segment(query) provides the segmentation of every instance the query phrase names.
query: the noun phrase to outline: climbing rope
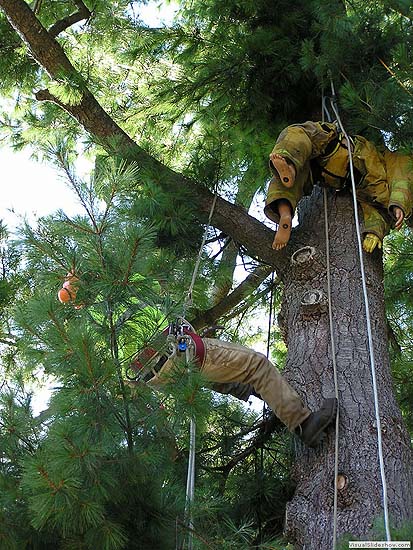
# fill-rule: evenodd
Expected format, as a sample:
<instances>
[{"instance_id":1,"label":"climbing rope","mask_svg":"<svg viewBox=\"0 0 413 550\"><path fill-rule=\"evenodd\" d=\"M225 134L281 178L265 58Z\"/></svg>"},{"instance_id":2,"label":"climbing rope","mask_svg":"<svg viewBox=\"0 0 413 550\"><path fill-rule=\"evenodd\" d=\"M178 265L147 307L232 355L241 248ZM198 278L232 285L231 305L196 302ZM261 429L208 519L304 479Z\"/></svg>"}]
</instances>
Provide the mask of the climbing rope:
<instances>
[{"instance_id":1,"label":"climbing rope","mask_svg":"<svg viewBox=\"0 0 413 550\"><path fill-rule=\"evenodd\" d=\"M192 305L192 295L198 273L202 256L202 252L206 242L207 236L211 223L212 217L214 212L218 194L215 192L208 219L207 225L205 229L202 241L194 268L191 281L186 297L184 301L182 317L186 318L186 311L189 306Z\"/></svg>"},{"instance_id":2,"label":"climbing rope","mask_svg":"<svg viewBox=\"0 0 413 550\"><path fill-rule=\"evenodd\" d=\"M271 283L270 302L269 307L268 330L267 335L266 356L268 360L269 358L270 353L271 335L271 331L273 320L274 295L274 287L275 275L274 270L271 275ZM265 403L264 406L265 408Z\"/></svg>"},{"instance_id":3,"label":"climbing rope","mask_svg":"<svg viewBox=\"0 0 413 550\"><path fill-rule=\"evenodd\" d=\"M338 475L339 453L339 435L340 407L338 385L337 365L336 358L336 350L332 309L331 275L330 252L329 229L328 213L327 194L327 189L325 186L323 190L324 214L325 237L326 245L327 286L329 325L333 371L335 394L337 401L337 412L335 426L335 432L334 486L333 509L333 543L332 550L336 550L337 542L337 527L338 505ZM331 122L331 116L326 103L326 98L323 92L322 99L322 122L326 114L328 122Z\"/></svg>"},{"instance_id":4,"label":"climbing rope","mask_svg":"<svg viewBox=\"0 0 413 550\"><path fill-rule=\"evenodd\" d=\"M186 523L188 530L188 539L187 550L193 550L193 517L192 510L194 498L195 480L195 469L196 447L196 425L195 418L192 416L190 420L189 435L190 435L188 464L187 475L186 494L185 511ZM191 372L190 364L193 359L191 356L191 345L188 345L186 349L186 362L188 366L188 373L190 378Z\"/></svg>"},{"instance_id":5,"label":"climbing rope","mask_svg":"<svg viewBox=\"0 0 413 550\"><path fill-rule=\"evenodd\" d=\"M196 422L193 415L190 420L189 433L189 450L187 476L185 507L185 511L186 525L188 529L187 546L187 550L193 550L193 515L192 511L194 498L195 482L196 435ZM202 256L203 249L205 245L216 203L218 195L215 191L208 219L207 226L206 226L193 272L190 285L184 301L182 319L185 318L187 309L192 303L192 295L199 269ZM188 375L191 376L191 362L193 359L191 355L193 344L189 339L185 351L186 362L188 366Z\"/></svg>"},{"instance_id":6,"label":"climbing rope","mask_svg":"<svg viewBox=\"0 0 413 550\"><path fill-rule=\"evenodd\" d=\"M354 217L355 221L361 274L362 285L368 340L368 344L374 400L377 433L378 449L380 472L383 496L383 502L384 520L387 542L391 542L387 496L387 485L385 473L383 452L380 415L376 373L370 313L362 246L356 194L356 186L354 173L353 158L351 147L351 141L342 123L338 110L336 99L334 84L331 79L331 86L332 96L330 99L330 104L333 111L340 129L346 140L349 157L350 175L352 188ZM337 471L336 473L336 484L337 482ZM336 505L336 494L335 496L335 507ZM336 535L336 527L334 532Z\"/></svg>"},{"instance_id":7,"label":"climbing rope","mask_svg":"<svg viewBox=\"0 0 413 550\"><path fill-rule=\"evenodd\" d=\"M338 474L339 452L339 416L340 408L338 386L338 382L336 356L336 352L333 321L332 310L331 281L330 260L329 228L328 223L327 191L324 187L324 212L325 228L326 250L327 278L327 285L328 305L329 317L330 337L334 379L335 396L338 402L335 429L335 454L334 477L334 492L333 515L333 550L336 550L337 540L337 514L338 492Z\"/></svg>"},{"instance_id":8,"label":"climbing rope","mask_svg":"<svg viewBox=\"0 0 413 550\"><path fill-rule=\"evenodd\" d=\"M163 351L163 359L171 359L176 356L178 352L185 352L185 359L188 369L188 377L191 378L191 365L196 354L195 344L192 338L187 332L187 329L194 333L194 328L185 319L187 307L192 305L192 295L198 273L203 252L218 196L215 190L206 228L205 229L189 287L184 300L182 310L182 316L177 318L177 322L170 325L168 334L166 336L166 347ZM185 524L188 529L186 550L193 550L193 515L192 511L194 498L195 480L196 436L196 425L195 418L191 416L189 430L189 450L187 474L185 506ZM157 373L154 363L159 363L159 357L155 356L154 362L146 359L147 365L140 365L138 374L132 363L127 371L127 378L131 380L146 380L147 376L152 377ZM142 349L132 356L139 360ZM178 532L176 529L176 540L175 548L178 550ZM156 332L151 341L155 339L158 332ZM166 315L161 324L167 319ZM176 523L178 527L178 518Z\"/></svg>"},{"instance_id":9,"label":"climbing rope","mask_svg":"<svg viewBox=\"0 0 413 550\"><path fill-rule=\"evenodd\" d=\"M271 283L270 302L269 307L268 326L266 348L266 356L269 361L270 356L271 334L271 330L273 322L274 294L274 287L275 275L274 270L271 275ZM263 480L264 462L264 449L263 444L260 449L260 506L261 504L263 487L262 484ZM262 542L262 532L261 509L258 516L258 538L259 542ZM263 422L266 417L267 406L264 400L263 403L262 416Z\"/></svg>"}]
</instances>

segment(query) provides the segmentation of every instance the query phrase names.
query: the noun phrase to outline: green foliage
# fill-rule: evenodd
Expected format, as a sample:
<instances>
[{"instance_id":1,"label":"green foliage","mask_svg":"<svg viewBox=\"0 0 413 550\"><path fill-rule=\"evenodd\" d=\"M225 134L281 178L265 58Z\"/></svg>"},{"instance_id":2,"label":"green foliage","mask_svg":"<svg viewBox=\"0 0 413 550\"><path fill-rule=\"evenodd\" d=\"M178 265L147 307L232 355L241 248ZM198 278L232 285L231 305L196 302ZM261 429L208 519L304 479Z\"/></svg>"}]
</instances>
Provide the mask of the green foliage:
<instances>
[{"instance_id":1,"label":"green foliage","mask_svg":"<svg viewBox=\"0 0 413 550\"><path fill-rule=\"evenodd\" d=\"M390 332L391 352L393 376L397 398L401 407L402 413L411 433L413 433L413 413L411 407L413 396L413 387L411 374L413 366L412 343L412 310L413 306L411 289L412 283L412 272L413 268L412 251L413 242L411 230L406 228L403 232L395 233L388 237L386 245L385 284L386 300Z\"/></svg>"},{"instance_id":2,"label":"green foliage","mask_svg":"<svg viewBox=\"0 0 413 550\"><path fill-rule=\"evenodd\" d=\"M198 428L197 479L194 548L290 548L281 538L285 505L294 490L289 473L291 456L289 435L280 430L266 444L265 453L250 444L262 428L257 414L228 398L219 398L204 388L200 377L178 377L162 395L145 386L125 383L125 372L133 355L166 323L180 313L204 230L195 216L191 193L161 186L157 171L105 154L67 113L50 101L37 101L33 92L47 88L59 101L79 108L87 86L114 120L149 153L174 170L218 190L222 196L248 209L268 178L267 155L279 130L287 124L320 116L320 92L329 93L332 75L349 129L381 142L384 134L392 147L412 147L411 86L412 13L408 2L357 0L351 2L264 0L181 0L175 22L166 28L147 28L139 17L140 2L94 0L90 19L64 29L56 38L78 72L52 80L38 66L5 18L0 14L1 139L18 149L30 144L38 158L54 163L67 179L82 206L82 214L69 218L63 210L23 227L18 242L11 242L4 227L0 227L0 334L5 381L0 390L0 440L2 451L0 474L0 541L5 550L171 549L187 535L183 519L188 442L187 421L195 415ZM392 360L397 396L409 428L413 431L411 367L412 361L411 236L390 236L386 245L386 296L393 341ZM209 308L233 288L240 247L212 230L206 235L212 246L202 251L202 267L192 295L199 313ZM263 339L262 311L268 312L268 284L263 283L222 316L228 332L224 335L251 344ZM40 22L47 28L76 11L75 2L35 2ZM36 417L31 408L31 383L44 376L52 387L48 409ZM76 306L58 304L56 294L70 270L80 278ZM73 166L77 155L86 153L96 166L89 179L79 179ZM280 366L286 355L278 327L271 329L272 356ZM243 254L244 266L253 270L257 264Z\"/></svg>"},{"instance_id":3,"label":"green foliage","mask_svg":"<svg viewBox=\"0 0 413 550\"><path fill-rule=\"evenodd\" d=\"M53 81L49 83L48 88L52 95L65 104L73 106L81 104L82 96L82 92L75 87L72 82L63 82Z\"/></svg>"},{"instance_id":4,"label":"green foliage","mask_svg":"<svg viewBox=\"0 0 413 550\"><path fill-rule=\"evenodd\" d=\"M182 280L189 280L193 263L171 256L168 277L160 260L166 256L157 246L156 229L146 216L136 216L140 196L131 195L137 167L108 160L86 180L79 179L71 163L73 155L62 142L48 147L45 154L61 168L83 207L84 214L69 218L62 210L38 221L34 228L25 223L16 242L9 241L4 229L3 257L9 259L8 280L26 281L8 301L13 320L10 331L17 344L7 383L0 393L0 438L5 459L1 476L4 517L1 525L5 548L31 548L48 549L50 540L53 548L166 549L174 548L178 517L178 539L186 537L183 515L188 446L189 418L196 417L198 437L197 478L197 498L194 513L197 545L203 542L225 548L247 548L257 540L257 510L260 515L263 538L281 530L281 515L275 524L272 508L287 500L292 488L287 475L291 451L283 438L272 446L262 465L266 468L257 476L258 450L250 449L247 462L232 462L232 457L245 451L258 428L256 415L233 401L213 396L199 375L186 376L187 365L183 364L163 394L154 393L147 385L128 385L124 375L133 355L182 308ZM35 418L31 406L31 395L24 388L42 372L49 381L51 394L47 409ZM75 303L59 304L56 294L68 272L76 273L80 281ZM197 292L203 293L207 282L201 275Z\"/></svg>"},{"instance_id":5,"label":"green foliage","mask_svg":"<svg viewBox=\"0 0 413 550\"><path fill-rule=\"evenodd\" d=\"M13 421L13 437L20 448L20 438L31 447L18 459L21 464L21 488L32 527L47 534L56 533L63 545L113 549L135 547L130 532L140 539L141 548L153 548L159 537L167 544L173 524L174 502L162 488L172 473L168 455L171 436L163 421L156 419L159 413L156 396L145 392L138 398L124 382L123 371L133 347L134 353L164 315L162 297L158 295L156 281L150 267L149 254L154 240L151 228L139 223L127 224L117 217L114 192L107 201L97 201L90 185L77 179L67 164L66 173L84 207L85 215L70 219L62 213L40 220L37 228L24 226L18 248L26 251L26 271L30 276L33 294L18 306L15 317L18 328L20 357L28 376L41 367L51 377L55 386L44 425L39 427L34 442L25 435L25 424L33 425L35 421L26 409L20 410L9 397L10 416L2 415L4 423ZM59 304L55 295L66 273L73 270L82 278L77 300L80 309ZM113 185L123 178L133 177L133 171L115 171L109 179ZM151 421L146 425L141 423L141 413L148 407L153 409ZM125 506L139 523L130 525L122 517ZM166 446L158 448L157 432L165 431ZM4 443L13 451L12 441ZM145 526L147 520L153 526L148 530ZM163 475L154 475L159 469Z\"/></svg>"}]
</instances>

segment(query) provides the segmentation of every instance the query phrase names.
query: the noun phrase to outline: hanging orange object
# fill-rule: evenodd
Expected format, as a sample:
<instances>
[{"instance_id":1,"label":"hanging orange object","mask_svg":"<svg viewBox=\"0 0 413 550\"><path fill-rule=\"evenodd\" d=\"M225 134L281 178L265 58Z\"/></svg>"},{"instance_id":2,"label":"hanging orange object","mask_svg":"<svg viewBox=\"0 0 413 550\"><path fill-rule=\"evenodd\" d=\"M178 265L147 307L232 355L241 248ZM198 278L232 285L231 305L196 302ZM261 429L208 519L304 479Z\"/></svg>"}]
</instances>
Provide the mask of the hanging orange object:
<instances>
[{"instance_id":1,"label":"hanging orange object","mask_svg":"<svg viewBox=\"0 0 413 550\"><path fill-rule=\"evenodd\" d=\"M71 301L72 297L71 293L65 288L63 288L59 290L58 294L58 298L61 303L66 303Z\"/></svg>"},{"instance_id":2,"label":"hanging orange object","mask_svg":"<svg viewBox=\"0 0 413 550\"><path fill-rule=\"evenodd\" d=\"M66 279L58 293L58 298L61 303L73 302L76 298L78 288L79 278L74 275L74 274L70 272L66 275Z\"/></svg>"}]
</instances>

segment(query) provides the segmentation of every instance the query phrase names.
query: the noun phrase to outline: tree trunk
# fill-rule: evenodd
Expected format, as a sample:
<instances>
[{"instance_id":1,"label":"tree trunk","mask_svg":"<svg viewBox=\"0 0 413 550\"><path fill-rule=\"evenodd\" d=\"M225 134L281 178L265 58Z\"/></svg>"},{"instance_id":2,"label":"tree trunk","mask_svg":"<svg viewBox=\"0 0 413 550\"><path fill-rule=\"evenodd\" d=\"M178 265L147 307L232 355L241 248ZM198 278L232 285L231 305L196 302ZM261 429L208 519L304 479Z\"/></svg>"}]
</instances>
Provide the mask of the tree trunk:
<instances>
[{"instance_id":1,"label":"tree trunk","mask_svg":"<svg viewBox=\"0 0 413 550\"><path fill-rule=\"evenodd\" d=\"M368 541L368 533L376 517L382 515L382 487L378 458L377 436L365 314L351 196L328 193L333 316L340 402L339 471L346 486L338 492L338 537L347 532ZM322 190L315 188L312 198L302 201L300 211L300 223L292 249L290 267L283 275L285 282L284 300L279 320L288 346L286 376L312 410L318 409L324 397L334 397L334 386L328 315L323 200ZM364 255L374 346L390 518L392 525L398 525L413 516L412 455L409 438L394 397L389 362L388 343L384 303L382 257L379 252ZM331 429L325 442L316 450L306 448L297 441L296 458L293 474L297 484L295 496L287 508L285 532L295 542L297 550L332 549L334 476L334 429Z\"/></svg>"},{"instance_id":2,"label":"tree trunk","mask_svg":"<svg viewBox=\"0 0 413 550\"><path fill-rule=\"evenodd\" d=\"M340 435L340 471L346 476L347 484L339 493L338 533L351 532L356 536L366 536L374 518L381 513L381 488L377 452L377 440L365 320L352 210L349 197L335 195L329 201L331 237L333 300L341 410ZM312 199L303 201L301 226L294 234L287 249L276 253L271 248L273 232L248 214L246 210L221 198L217 199L212 224L246 248L250 254L275 267L285 283L285 299L281 315L288 330L286 338L289 349L286 374L311 409L316 409L325 397L334 395L326 296L326 265L321 192L316 190ZM102 108L73 67L60 44L44 29L24 0L0 0L0 6L41 67L55 79L60 80L63 74L82 83L82 99L78 105L65 105L46 90L39 91L35 96L40 100L53 101L67 111L108 151L137 162L144 177L150 172L152 178L171 192L177 188L190 200L202 222L208 217L213 199L212 193L202 185L174 172L146 153ZM371 256L365 255L380 401L384 450L390 513L396 524L413 516L412 458L408 437L393 395L389 363L384 306L381 256L376 252ZM297 491L287 510L286 533L296 541L297 549L330 549L332 545L332 526L334 455L332 430L326 444L316 450L305 449L299 443L294 473L297 481ZM314 250L307 249L311 254L297 254L295 266L289 263L289 255L310 243Z\"/></svg>"}]
</instances>

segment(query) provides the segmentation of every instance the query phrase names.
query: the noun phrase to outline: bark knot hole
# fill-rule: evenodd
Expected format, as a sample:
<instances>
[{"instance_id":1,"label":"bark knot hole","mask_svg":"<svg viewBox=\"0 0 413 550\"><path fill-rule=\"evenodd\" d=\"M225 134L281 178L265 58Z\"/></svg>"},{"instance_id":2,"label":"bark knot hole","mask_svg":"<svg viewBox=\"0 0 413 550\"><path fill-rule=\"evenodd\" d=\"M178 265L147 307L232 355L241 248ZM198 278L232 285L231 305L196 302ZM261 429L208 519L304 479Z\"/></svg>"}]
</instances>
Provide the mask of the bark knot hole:
<instances>
[{"instance_id":1,"label":"bark knot hole","mask_svg":"<svg viewBox=\"0 0 413 550\"><path fill-rule=\"evenodd\" d=\"M327 299L323 291L318 289L312 289L307 291L302 295L301 300L301 306L304 320L311 317L315 317L319 318L322 313L327 310Z\"/></svg>"},{"instance_id":2,"label":"bark knot hole","mask_svg":"<svg viewBox=\"0 0 413 550\"><path fill-rule=\"evenodd\" d=\"M348 479L346 475L342 473L338 473L337 480L337 488L339 491L343 491L348 485Z\"/></svg>"},{"instance_id":3,"label":"bark knot hole","mask_svg":"<svg viewBox=\"0 0 413 550\"><path fill-rule=\"evenodd\" d=\"M324 294L322 290L316 289L311 290L307 291L303 294L301 301L301 305L311 309L318 308L317 306L323 305L327 302Z\"/></svg>"},{"instance_id":4,"label":"bark knot hole","mask_svg":"<svg viewBox=\"0 0 413 550\"><path fill-rule=\"evenodd\" d=\"M296 267L303 267L307 264L314 261L316 254L316 249L311 246L306 246L299 249L292 255L291 260L291 264Z\"/></svg>"}]
</instances>

